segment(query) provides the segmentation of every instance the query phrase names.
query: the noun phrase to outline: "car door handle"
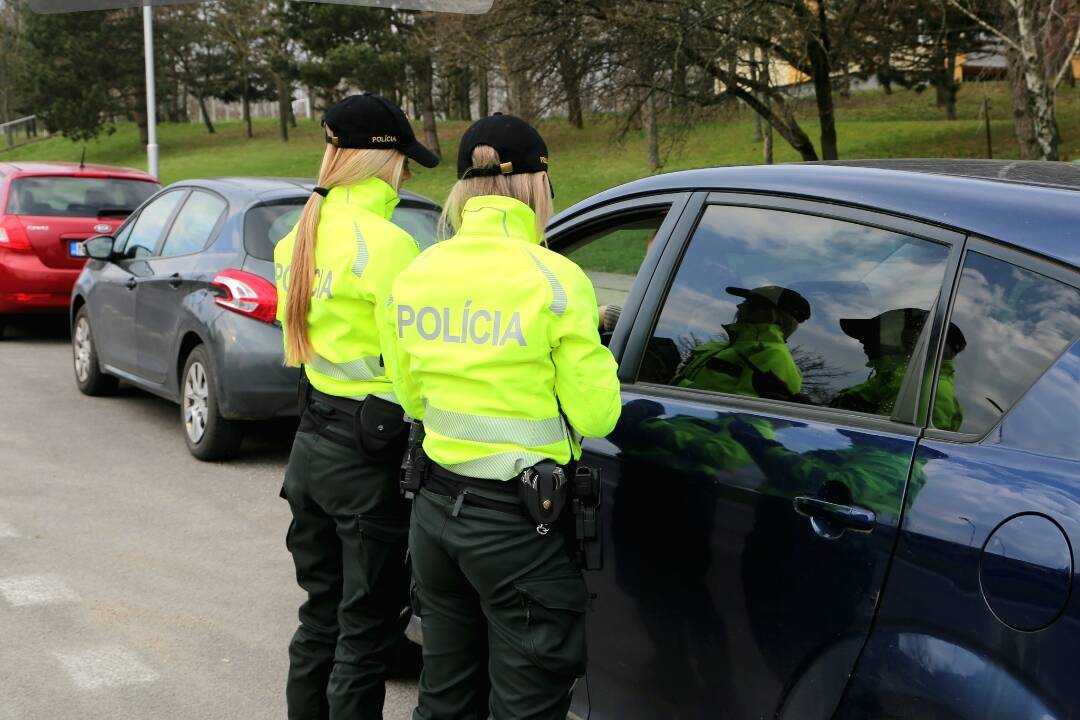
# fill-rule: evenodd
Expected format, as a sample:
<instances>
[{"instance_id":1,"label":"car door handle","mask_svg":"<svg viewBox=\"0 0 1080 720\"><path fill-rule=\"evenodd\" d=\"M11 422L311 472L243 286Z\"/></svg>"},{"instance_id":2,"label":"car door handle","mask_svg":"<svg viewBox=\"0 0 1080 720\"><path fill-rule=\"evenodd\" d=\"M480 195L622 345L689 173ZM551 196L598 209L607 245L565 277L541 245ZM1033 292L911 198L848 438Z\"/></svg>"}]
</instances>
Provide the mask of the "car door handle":
<instances>
[{"instance_id":1,"label":"car door handle","mask_svg":"<svg viewBox=\"0 0 1080 720\"><path fill-rule=\"evenodd\" d=\"M136 279L133 277L129 277L125 283L125 287L130 290L134 290L138 284Z\"/></svg>"},{"instance_id":2,"label":"car door handle","mask_svg":"<svg viewBox=\"0 0 1080 720\"><path fill-rule=\"evenodd\" d=\"M828 522L856 532L868 533L872 531L876 524L876 515L873 511L862 507L832 503L815 497L805 496L799 496L794 499L794 505L796 512L812 519Z\"/></svg>"},{"instance_id":3,"label":"car door handle","mask_svg":"<svg viewBox=\"0 0 1080 720\"><path fill-rule=\"evenodd\" d=\"M170 287L174 289L178 288L182 285L183 280L179 273L175 273L168 277L167 281Z\"/></svg>"}]
</instances>

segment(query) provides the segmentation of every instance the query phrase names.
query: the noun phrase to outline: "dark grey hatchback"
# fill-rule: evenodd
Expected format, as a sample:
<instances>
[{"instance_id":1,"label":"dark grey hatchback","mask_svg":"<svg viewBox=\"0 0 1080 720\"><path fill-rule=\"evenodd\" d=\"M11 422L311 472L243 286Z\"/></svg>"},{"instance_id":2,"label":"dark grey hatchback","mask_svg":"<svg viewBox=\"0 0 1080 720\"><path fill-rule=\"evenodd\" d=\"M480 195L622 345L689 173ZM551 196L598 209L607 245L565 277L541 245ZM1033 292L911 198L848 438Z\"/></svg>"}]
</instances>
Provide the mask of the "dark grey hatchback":
<instances>
[{"instance_id":1,"label":"dark grey hatchback","mask_svg":"<svg viewBox=\"0 0 1080 720\"><path fill-rule=\"evenodd\" d=\"M293 227L314 185L309 180L239 177L184 181L173 184L145 202L114 235L89 239L85 249L91 259L73 287L70 309L75 377L81 392L90 395L108 394L121 380L180 404L187 447L196 458L207 460L226 458L238 450L246 421L296 415L297 369L282 366L282 333L275 321L276 291L274 286L273 247ZM423 248L434 241L439 206L420 196L405 192L392 220L409 231Z\"/></svg>"}]
</instances>

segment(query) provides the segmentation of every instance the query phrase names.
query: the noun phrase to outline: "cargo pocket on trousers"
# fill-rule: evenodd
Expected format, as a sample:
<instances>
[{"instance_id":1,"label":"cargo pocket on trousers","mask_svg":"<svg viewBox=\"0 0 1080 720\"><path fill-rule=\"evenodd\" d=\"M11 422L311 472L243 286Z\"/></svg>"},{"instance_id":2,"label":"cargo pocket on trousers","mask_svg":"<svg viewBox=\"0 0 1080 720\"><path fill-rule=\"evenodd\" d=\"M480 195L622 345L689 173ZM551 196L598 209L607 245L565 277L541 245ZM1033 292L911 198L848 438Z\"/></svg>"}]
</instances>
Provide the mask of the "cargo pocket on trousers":
<instances>
[{"instance_id":1,"label":"cargo pocket on trousers","mask_svg":"<svg viewBox=\"0 0 1080 720\"><path fill-rule=\"evenodd\" d=\"M360 562L368 592L375 605L393 610L395 615L400 614L409 602L408 591L409 572L405 563L408 529L407 520L391 517L374 517L357 515L358 532L360 539Z\"/></svg>"},{"instance_id":2,"label":"cargo pocket on trousers","mask_svg":"<svg viewBox=\"0 0 1080 720\"><path fill-rule=\"evenodd\" d=\"M577 678L585 673L586 665L585 613L587 600L587 592L583 577L576 575L567 577L523 580L515 584L524 608L526 627L524 638L524 648L528 657L539 667L555 674Z\"/></svg>"}]
</instances>

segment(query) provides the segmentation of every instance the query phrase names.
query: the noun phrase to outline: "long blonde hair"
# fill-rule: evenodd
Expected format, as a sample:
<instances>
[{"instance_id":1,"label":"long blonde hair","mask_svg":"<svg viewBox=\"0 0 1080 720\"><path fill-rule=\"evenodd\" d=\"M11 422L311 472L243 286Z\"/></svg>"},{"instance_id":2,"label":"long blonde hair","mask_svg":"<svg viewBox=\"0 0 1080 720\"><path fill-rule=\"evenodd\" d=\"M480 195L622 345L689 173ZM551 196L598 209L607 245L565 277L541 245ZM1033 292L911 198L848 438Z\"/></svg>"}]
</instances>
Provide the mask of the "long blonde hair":
<instances>
[{"instance_id":1,"label":"long blonde hair","mask_svg":"<svg viewBox=\"0 0 1080 720\"><path fill-rule=\"evenodd\" d=\"M321 195L313 193L304 206L297 228L285 308L284 327L286 365L294 366L309 362L315 352L310 341L307 318L310 308L315 272L315 250L318 226L323 199ZM355 184L373 177L383 179L396 190L401 187L407 156L394 149L344 149L328 144L322 160L317 185L324 188Z\"/></svg>"},{"instance_id":2,"label":"long blonde hair","mask_svg":"<svg viewBox=\"0 0 1080 720\"><path fill-rule=\"evenodd\" d=\"M537 234L543 240L545 227L553 212L551 191L546 171L505 175L479 176L458 180L447 197L440 220L441 233L444 238L449 237L460 228L463 208L466 202L473 197L488 195L500 195L514 198L528 205L535 212ZM497 167L501 162L499 154L491 145L477 145L472 152L472 167L479 168Z\"/></svg>"}]
</instances>

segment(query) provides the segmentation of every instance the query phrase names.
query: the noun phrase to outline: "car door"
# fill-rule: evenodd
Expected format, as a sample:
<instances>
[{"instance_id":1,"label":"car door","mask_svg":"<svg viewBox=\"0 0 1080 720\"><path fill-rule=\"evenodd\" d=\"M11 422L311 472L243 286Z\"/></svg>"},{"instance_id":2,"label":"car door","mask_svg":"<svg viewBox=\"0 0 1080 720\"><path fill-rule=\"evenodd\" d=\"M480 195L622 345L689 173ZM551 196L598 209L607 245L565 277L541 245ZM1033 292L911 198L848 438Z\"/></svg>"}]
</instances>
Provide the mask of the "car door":
<instances>
[{"instance_id":1,"label":"car door","mask_svg":"<svg viewBox=\"0 0 1080 720\"><path fill-rule=\"evenodd\" d=\"M958 255L961 237L932 227L858 210L795 200L726 194L696 194L668 236L659 233L612 340L623 383L623 415L616 430L606 439L586 441L584 462L604 471L605 569L586 578L597 597L589 616L589 683L575 695L574 712L600 718L825 718L833 713L870 627L891 551L919 428L915 421L934 324L926 321L939 302L943 280Z\"/></svg>"},{"instance_id":2,"label":"car door","mask_svg":"<svg viewBox=\"0 0 1080 720\"><path fill-rule=\"evenodd\" d=\"M1080 606L1076 595L1080 523L1080 293L1080 271L974 237L968 241L947 324L962 341L941 348L931 423L917 451L901 532L878 618L839 717L1073 718L1080 703L1080 689L1075 680L1075 653L1080 640ZM949 414L939 411L943 403L957 408Z\"/></svg>"},{"instance_id":3,"label":"car door","mask_svg":"<svg viewBox=\"0 0 1080 720\"><path fill-rule=\"evenodd\" d=\"M152 383L164 384L175 355L178 329L184 312L183 301L200 283L196 268L201 252L220 229L226 215L227 202L215 193L200 189L191 190L180 209L176 212L159 251L147 260L148 274L140 280L136 311L136 338L139 375Z\"/></svg>"},{"instance_id":4,"label":"car door","mask_svg":"<svg viewBox=\"0 0 1080 720\"><path fill-rule=\"evenodd\" d=\"M158 245L163 229L168 225L187 190L175 190L164 193L150 202L121 231L114 246L115 258L105 264L98 275L89 301L92 325L103 364L109 372L137 376L138 370L135 324L136 320L136 302L140 281L151 274L147 259L152 256Z\"/></svg>"}]
</instances>

